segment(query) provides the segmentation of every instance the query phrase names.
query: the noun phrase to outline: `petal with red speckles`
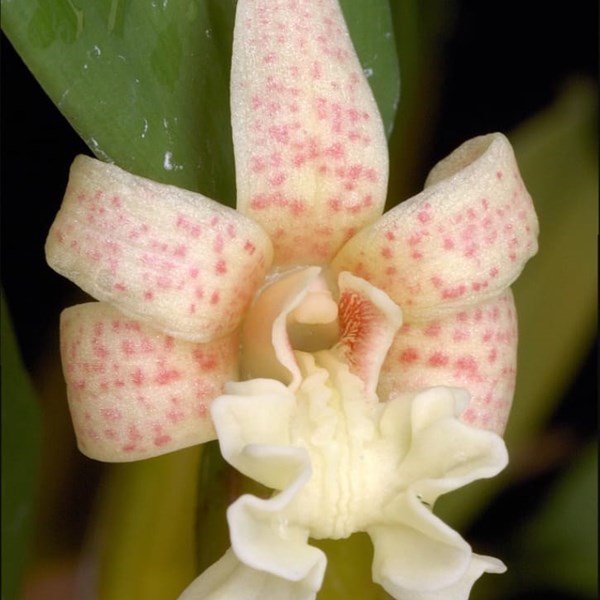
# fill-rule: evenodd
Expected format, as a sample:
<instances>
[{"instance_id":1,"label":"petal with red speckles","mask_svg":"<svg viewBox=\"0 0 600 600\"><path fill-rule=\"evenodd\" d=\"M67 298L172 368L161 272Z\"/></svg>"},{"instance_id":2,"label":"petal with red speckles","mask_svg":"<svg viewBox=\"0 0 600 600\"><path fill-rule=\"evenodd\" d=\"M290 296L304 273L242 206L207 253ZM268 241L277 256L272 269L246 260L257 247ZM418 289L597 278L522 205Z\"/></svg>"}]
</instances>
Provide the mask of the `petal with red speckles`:
<instances>
[{"instance_id":1,"label":"petal with red speckles","mask_svg":"<svg viewBox=\"0 0 600 600\"><path fill-rule=\"evenodd\" d=\"M276 263L326 264L353 233L375 220L382 212L386 194L388 164L386 139L377 107L354 50L338 3L334 0L305 0L298 2L283 0L238 0L232 64L231 107L239 210L259 222L269 233L274 243Z\"/></svg>"},{"instance_id":2,"label":"petal with red speckles","mask_svg":"<svg viewBox=\"0 0 600 600\"><path fill-rule=\"evenodd\" d=\"M405 323L400 329L381 370L378 393L381 398L390 398L401 392L418 390L432 386L453 386L467 389L471 395L469 405L461 416L462 420L478 427L500 433L504 431L511 406L515 385L517 342L517 322L512 292L508 290L496 298L437 319Z\"/></svg>"},{"instance_id":3,"label":"petal with red speckles","mask_svg":"<svg viewBox=\"0 0 600 600\"><path fill-rule=\"evenodd\" d=\"M332 263L337 271L347 270L366 279L387 293L400 306L407 321L413 318L432 318L495 296L515 280L528 260L537 250L538 223L531 200L520 176L512 149L507 139L502 134L492 134L469 140L432 170L424 191L388 212L373 225L361 231L344 246Z\"/></svg>"},{"instance_id":4,"label":"petal with red speckles","mask_svg":"<svg viewBox=\"0 0 600 600\"><path fill-rule=\"evenodd\" d=\"M271 263L272 246L264 231L259 226L235 211L194 193L132 175L117 167L80 155L73 164L64 201L50 231L46 245L46 256L50 266L99 300L111 303L123 312L169 334L194 342L203 342L232 332L237 326Z\"/></svg>"},{"instance_id":5,"label":"petal with red speckles","mask_svg":"<svg viewBox=\"0 0 600 600\"><path fill-rule=\"evenodd\" d=\"M216 437L209 409L211 403L223 390L225 382L236 379L238 341L236 333L205 344L191 343L174 338L127 317L107 303L90 303L71 307L63 311L61 318L61 352L71 414L80 450L86 455L99 460L119 462L147 458L211 440Z\"/></svg>"}]
</instances>

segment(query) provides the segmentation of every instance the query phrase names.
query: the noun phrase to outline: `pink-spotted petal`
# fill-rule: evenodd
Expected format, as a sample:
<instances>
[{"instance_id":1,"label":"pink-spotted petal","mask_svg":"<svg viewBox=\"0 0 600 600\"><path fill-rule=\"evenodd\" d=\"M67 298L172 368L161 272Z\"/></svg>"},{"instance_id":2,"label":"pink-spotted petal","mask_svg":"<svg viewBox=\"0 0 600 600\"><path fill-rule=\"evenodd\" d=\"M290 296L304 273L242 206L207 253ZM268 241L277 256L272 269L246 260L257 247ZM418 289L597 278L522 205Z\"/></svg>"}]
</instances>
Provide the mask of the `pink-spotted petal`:
<instances>
[{"instance_id":1,"label":"pink-spotted petal","mask_svg":"<svg viewBox=\"0 0 600 600\"><path fill-rule=\"evenodd\" d=\"M80 450L89 457L112 462L136 460L159 455L216 438L209 410L210 404L223 390L226 382L237 378L237 335L233 334L208 343L192 343L174 338L127 317L107 303L88 303L66 309L61 315L61 353L70 409Z\"/></svg>"},{"instance_id":2,"label":"pink-spotted petal","mask_svg":"<svg viewBox=\"0 0 600 600\"><path fill-rule=\"evenodd\" d=\"M382 212L386 193L388 165L386 140L378 110L355 53L337 0L238 0L234 39L231 84L232 123L237 175L238 210L259 222L269 233L274 244L276 263L325 264L351 235L378 217Z\"/></svg>"},{"instance_id":3,"label":"pink-spotted petal","mask_svg":"<svg viewBox=\"0 0 600 600\"><path fill-rule=\"evenodd\" d=\"M64 201L50 231L46 245L47 260L51 267L74 282L97 299L111 303L127 315L144 321L156 328L188 341L203 342L230 333L236 328L271 262L272 246L267 236L258 225L234 211L195 193L134 176L117 167L80 155L73 164Z\"/></svg>"},{"instance_id":4,"label":"pink-spotted petal","mask_svg":"<svg viewBox=\"0 0 600 600\"><path fill-rule=\"evenodd\" d=\"M360 232L346 244L333 261L333 265L338 271L347 270L366 279L387 293L400 306L407 321L413 318L432 318L495 296L517 279L527 260L537 251L538 223L530 197L521 179L512 149L507 139L500 133L471 139L434 168L423 192L387 213L372 226Z\"/></svg>"},{"instance_id":5,"label":"pink-spotted petal","mask_svg":"<svg viewBox=\"0 0 600 600\"><path fill-rule=\"evenodd\" d=\"M340 338L338 345L350 367L350 371L362 379L369 393L374 392L379 378L380 370L386 355L402 322L402 312L385 293L375 288L366 281L344 271L339 277L339 316Z\"/></svg>"},{"instance_id":6,"label":"pink-spotted petal","mask_svg":"<svg viewBox=\"0 0 600 600\"><path fill-rule=\"evenodd\" d=\"M511 291L507 290L496 298L438 319L406 323L400 328L382 368L378 391L380 398L390 398L401 392L418 390L439 385L466 388L472 394L469 404L461 416L462 421L501 434L505 429L514 393L516 369L517 333L516 311Z\"/></svg>"}]
</instances>

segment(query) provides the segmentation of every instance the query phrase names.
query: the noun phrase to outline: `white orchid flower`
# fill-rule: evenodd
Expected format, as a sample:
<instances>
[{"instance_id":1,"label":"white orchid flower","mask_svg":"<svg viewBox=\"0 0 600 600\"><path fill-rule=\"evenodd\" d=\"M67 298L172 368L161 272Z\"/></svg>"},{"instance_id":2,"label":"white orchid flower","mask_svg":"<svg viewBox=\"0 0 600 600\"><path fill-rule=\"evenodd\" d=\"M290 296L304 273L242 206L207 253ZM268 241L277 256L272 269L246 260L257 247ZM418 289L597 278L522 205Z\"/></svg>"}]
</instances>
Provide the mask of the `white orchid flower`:
<instances>
[{"instance_id":1,"label":"white orchid flower","mask_svg":"<svg viewBox=\"0 0 600 600\"><path fill-rule=\"evenodd\" d=\"M100 301L68 308L61 318L61 348L71 412L80 449L90 457L108 461L138 460L218 438L223 455L236 469L275 490L270 498L241 497L228 509L232 549L188 588L182 599L310 599L320 588L326 563L323 553L307 544L308 538L344 538L356 531L368 531L376 548L372 576L395 598L417 600L466 598L474 581L484 572L502 572L502 562L473 554L468 544L431 513L438 496L502 469L508 460L502 438L514 391L517 335L514 305L509 287L537 249L537 220L507 138L497 133L468 141L433 169L422 192L382 216L388 175L387 143L377 108L354 51L337 0L238 0L232 64L231 97L238 200L236 212L198 194L135 176L86 156L75 159L63 204L49 234L46 250L49 264Z\"/></svg>"}]
</instances>

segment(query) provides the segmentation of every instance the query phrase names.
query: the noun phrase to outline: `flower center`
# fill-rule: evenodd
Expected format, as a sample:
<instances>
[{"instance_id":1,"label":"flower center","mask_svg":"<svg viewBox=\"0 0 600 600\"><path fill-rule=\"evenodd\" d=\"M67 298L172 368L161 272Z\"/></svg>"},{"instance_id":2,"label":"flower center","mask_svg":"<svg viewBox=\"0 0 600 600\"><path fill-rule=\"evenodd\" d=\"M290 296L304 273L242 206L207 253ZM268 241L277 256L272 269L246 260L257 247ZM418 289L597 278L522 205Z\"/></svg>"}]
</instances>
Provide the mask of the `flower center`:
<instances>
[{"instance_id":1,"label":"flower center","mask_svg":"<svg viewBox=\"0 0 600 600\"><path fill-rule=\"evenodd\" d=\"M278 380L287 385L298 377L293 350L313 352L332 347L339 339L338 307L334 297L334 287L330 285L326 274L321 267L312 266L271 273L267 279L267 284L258 294L246 317L242 331L241 380L264 377Z\"/></svg>"},{"instance_id":2,"label":"flower center","mask_svg":"<svg viewBox=\"0 0 600 600\"><path fill-rule=\"evenodd\" d=\"M260 293L248 313L243 332L242 375L248 382L236 384L237 393L244 395L246 384L250 396L252 387L268 380L275 380L287 387L286 392L294 397L294 408L285 429L289 445L307 450L311 474L274 524L283 531L291 524L307 530L313 538L343 538L381 519L380 508L398 488L397 467L406 451L406 443L382 434L379 422L388 404L379 402L375 389L381 363L401 322L401 311L384 293L349 273L340 273L335 283L326 270L313 266L274 274Z\"/></svg>"},{"instance_id":3,"label":"flower center","mask_svg":"<svg viewBox=\"0 0 600 600\"><path fill-rule=\"evenodd\" d=\"M308 286L306 292L299 305L290 312L287 318L287 330L291 346L296 350L301 350L307 352L313 352L329 348L336 342L339 336L338 309L337 303L334 299L331 289L324 274L320 273Z\"/></svg>"}]
</instances>

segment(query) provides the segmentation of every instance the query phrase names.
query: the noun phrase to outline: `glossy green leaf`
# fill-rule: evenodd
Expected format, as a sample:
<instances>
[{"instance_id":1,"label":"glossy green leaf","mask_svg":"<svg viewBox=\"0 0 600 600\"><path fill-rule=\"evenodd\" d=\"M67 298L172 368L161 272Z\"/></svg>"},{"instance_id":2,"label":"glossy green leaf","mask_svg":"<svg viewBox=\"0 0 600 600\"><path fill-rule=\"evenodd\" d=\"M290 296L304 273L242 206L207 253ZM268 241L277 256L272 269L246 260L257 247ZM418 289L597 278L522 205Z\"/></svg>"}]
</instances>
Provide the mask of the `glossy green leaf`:
<instances>
[{"instance_id":1,"label":"glossy green leaf","mask_svg":"<svg viewBox=\"0 0 600 600\"><path fill-rule=\"evenodd\" d=\"M228 87L235 4L234 0L196 0L189 2L154 1L147 3L129 3L124 0L58 0L46 3L35 0L2 0L3 29L41 85L96 155L139 175L201 192L232 206L235 201L233 154L231 139ZM392 126L398 101L399 79L388 0L374 0L365 15L364 2L345 0L344 8L365 69L368 74L389 132Z\"/></svg>"},{"instance_id":2,"label":"glossy green leaf","mask_svg":"<svg viewBox=\"0 0 600 600\"><path fill-rule=\"evenodd\" d=\"M9 1L2 1L3 29L40 84L98 158L114 162L134 173L204 193L231 204L234 197L234 174L229 123L228 86L234 7L234 0L197 0L193 2L154 1L130 3L123 0L58 0L51 2L29 0Z\"/></svg>"},{"instance_id":3,"label":"glossy green leaf","mask_svg":"<svg viewBox=\"0 0 600 600\"><path fill-rule=\"evenodd\" d=\"M394 27L389 0L371 0L367 5L364 1L356 0L339 0L341 5L353 43L377 102L388 136L391 134L397 111L400 95L400 74L394 35Z\"/></svg>"},{"instance_id":4,"label":"glossy green leaf","mask_svg":"<svg viewBox=\"0 0 600 600\"><path fill-rule=\"evenodd\" d=\"M598 174L597 151L594 137L597 102L594 88L581 83L567 87L554 105L525 124L511 136L523 178L534 200L540 223L540 252L530 262L514 287L519 321L520 335L516 393L505 440L512 460L516 465L556 407L593 340L597 313L597 272ZM507 471L495 479L477 483L443 498L438 505L444 515L460 526L465 526L492 495L511 480L512 471L510 465Z\"/></svg>"},{"instance_id":5,"label":"glossy green leaf","mask_svg":"<svg viewBox=\"0 0 600 600\"><path fill-rule=\"evenodd\" d=\"M28 556L33 529L33 520L37 491L41 427L40 412L32 384L22 363L3 292L1 302L2 409L2 495L2 600L10 600L18 597L23 573Z\"/></svg>"}]
</instances>

